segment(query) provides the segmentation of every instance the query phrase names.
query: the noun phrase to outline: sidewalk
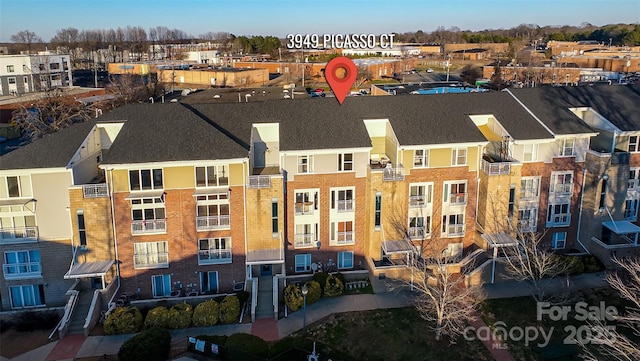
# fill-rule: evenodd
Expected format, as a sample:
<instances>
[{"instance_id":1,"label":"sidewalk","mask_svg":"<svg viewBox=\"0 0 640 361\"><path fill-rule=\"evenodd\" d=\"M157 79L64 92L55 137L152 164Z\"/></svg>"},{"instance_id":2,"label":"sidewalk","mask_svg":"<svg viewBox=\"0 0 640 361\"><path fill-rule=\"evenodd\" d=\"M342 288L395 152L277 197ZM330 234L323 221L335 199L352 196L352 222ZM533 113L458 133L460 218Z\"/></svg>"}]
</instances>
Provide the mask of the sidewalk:
<instances>
[{"instance_id":1,"label":"sidewalk","mask_svg":"<svg viewBox=\"0 0 640 361\"><path fill-rule=\"evenodd\" d=\"M322 299L312 305L307 306L306 313L306 324L310 325L315 322L334 313L371 310L375 309L407 307L411 305L412 294L406 286L402 289L391 287L384 281L376 279L371 280L375 294L361 294ZM76 354L75 358L109 355L115 355L126 340L134 336L132 333L127 335L99 336L90 336L86 338ZM170 331L173 339L204 334L231 335L237 333L252 333L252 324L231 324L229 325L218 325L210 327L192 328ZM484 288L488 299L518 297L530 294L530 289L526 283L512 281L485 285ZM304 313L299 311L291 314L286 317L277 321L276 325L279 338L283 338L302 329ZM607 286L604 272L589 274L582 274L571 278L571 289L599 288ZM53 361L50 355L57 343L63 341L56 341L11 359L14 361ZM566 279L555 279L545 283L548 293L561 290Z\"/></svg>"}]
</instances>

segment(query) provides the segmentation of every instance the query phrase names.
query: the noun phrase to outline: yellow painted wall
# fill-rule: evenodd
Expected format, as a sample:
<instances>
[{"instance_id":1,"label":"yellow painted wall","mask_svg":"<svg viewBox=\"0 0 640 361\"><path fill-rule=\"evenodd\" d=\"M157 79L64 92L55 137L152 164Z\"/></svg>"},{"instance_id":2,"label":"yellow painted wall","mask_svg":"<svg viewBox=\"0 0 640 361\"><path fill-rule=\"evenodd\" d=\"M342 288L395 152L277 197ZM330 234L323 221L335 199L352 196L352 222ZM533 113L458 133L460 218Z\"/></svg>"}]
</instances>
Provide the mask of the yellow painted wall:
<instances>
[{"instance_id":1,"label":"yellow painted wall","mask_svg":"<svg viewBox=\"0 0 640 361\"><path fill-rule=\"evenodd\" d=\"M195 188L195 171L193 166L182 166L180 167L167 167L163 169L164 177L164 189L178 189Z\"/></svg>"},{"instance_id":2,"label":"yellow painted wall","mask_svg":"<svg viewBox=\"0 0 640 361\"><path fill-rule=\"evenodd\" d=\"M246 172L243 173L243 169L244 163L237 163L235 164L230 164L229 166L229 170L230 174L229 179L230 186L243 185L246 180L244 178L249 174Z\"/></svg>"},{"instance_id":3,"label":"yellow painted wall","mask_svg":"<svg viewBox=\"0 0 640 361\"><path fill-rule=\"evenodd\" d=\"M414 167L414 162L414 150L404 150L401 155L402 159L399 161L403 162L403 165L406 171L407 170Z\"/></svg>"},{"instance_id":4,"label":"yellow painted wall","mask_svg":"<svg viewBox=\"0 0 640 361\"><path fill-rule=\"evenodd\" d=\"M112 181L112 185L115 192L129 192L129 181L128 170L113 170L111 171L113 179L112 180L108 174L108 178L109 176L108 182Z\"/></svg>"},{"instance_id":5,"label":"yellow painted wall","mask_svg":"<svg viewBox=\"0 0 640 361\"><path fill-rule=\"evenodd\" d=\"M250 222L247 227L247 251L257 250L278 249L282 246L279 236L273 237L272 228L272 220L271 215L273 198L278 198L278 228L279 232L284 232L284 214L283 177L271 177L271 188L246 188L247 210L247 218Z\"/></svg>"},{"instance_id":6,"label":"yellow painted wall","mask_svg":"<svg viewBox=\"0 0 640 361\"><path fill-rule=\"evenodd\" d=\"M397 156L397 147L395 141L391 136L387 135L385 138L385 147L387 156L389 157L391 161L394 165L398 163Z\"/></svg>"},{"instance_id":7,"label":"yellow painted wall","mask_svg":"<svg viewBox=\"0 0 640 361\"><path fill-rule=\"evenodd\" d=\"M445 148L441 149L430 149L430 167L447 167L451 166L451 162L452 152L451 148Z\"/></svg>"},{"instance_id":8,"label":"yellow painted wall","mask_svg":"<svg viewBox=\"0 0 640 361\"><path fill-rule=\"evenodd\" d=\"M385 137L372 137L371 140L372 144L372 148L371 153L374 154L385 154Z\"/></svg>"},{"instance_id":9,"label":"yellow painted wall","mask_svg":"<svg viewBox=\"0 0 640 361\"><path fill-rule=\"evenodd\" d=\"M467 162L469 169L469 171L476 171L478 167L478 160L479 154L478 147L468 147L467 156Z\"/></svg>"}]
</instances>

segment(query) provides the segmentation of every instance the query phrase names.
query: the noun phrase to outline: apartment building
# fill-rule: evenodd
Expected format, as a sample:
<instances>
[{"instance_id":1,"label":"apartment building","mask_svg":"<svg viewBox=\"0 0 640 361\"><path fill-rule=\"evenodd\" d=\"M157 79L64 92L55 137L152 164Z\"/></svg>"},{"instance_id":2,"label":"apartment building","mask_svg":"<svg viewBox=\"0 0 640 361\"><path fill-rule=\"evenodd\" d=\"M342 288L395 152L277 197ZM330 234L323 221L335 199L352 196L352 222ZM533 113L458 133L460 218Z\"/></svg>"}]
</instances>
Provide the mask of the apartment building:
<instances>
[{"instance_id":1,"label":"apartment building","mask_svg":"<svg viewBox=\"0 0 640 361\"><path fill-rule=\"evenodd\" d=\"M30 252L51 243L44 212L57 212L56 226L65 228L59 237L67 250L66 267L59 266L59 277L86 279L97 288L112 280L118 264L122 290L146 298L219 293L241 289L249 279L276 284L275 279L322 270L387 272L411 253L423 254L430 245L438 245L453 263L470 253L502 247L501 241L527 231L541 234L550 247L560 252L591 252L602 258L637 252L637 220L640 120L637 115L638 87L527 88L495 93L353 98L341 105L331 99L215 104L138 104L124 106L87 123L74 126L0 158L4 181L0 204L16 208L3 208L2 234L16 233L13 228L38 226L38 241L3 244L5 276L18 263L32 264ZM45 173L63 172L62 193L44 194L38 176ZM11 276L1 281L3 308L20 308L10 301L16 289ZM38 200L35 217L28 218L26 203L12 204L14 198ZM33 156L54 146L66 149L44 158ZM16 285L44 284L46 264L41 264L44 278ZM32 192L16 194L16 184L25 189L30 181ZM19 177L30 173L30 180Z\"/></svg>"},{"instance_id":2,"label":"apartment building","mask_svg":"<svg viewBox=\"0 0 640 361\"><path fill-rule=\"evenodd\" d=\"M58 87L69 86L73 85L70 61L70 55L65 55L53 54L49 52L42 52L37 55L4 55L0 56L0 95L15 95L52 89Z\"/></svg>"}]
</instances>

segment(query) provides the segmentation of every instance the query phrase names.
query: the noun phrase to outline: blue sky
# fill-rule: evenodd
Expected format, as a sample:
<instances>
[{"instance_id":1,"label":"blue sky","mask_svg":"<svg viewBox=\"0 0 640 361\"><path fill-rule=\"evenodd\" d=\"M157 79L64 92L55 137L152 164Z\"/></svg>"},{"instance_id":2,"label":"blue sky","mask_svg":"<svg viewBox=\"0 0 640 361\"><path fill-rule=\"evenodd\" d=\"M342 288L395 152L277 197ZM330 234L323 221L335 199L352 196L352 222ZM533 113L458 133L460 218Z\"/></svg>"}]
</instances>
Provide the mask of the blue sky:
<instances>
[{"instance_id":1,"label":"blue sky","mask_svg":"<svg viewBox=\"0 0 640 361\"><path fill-rule=\"evenodd\" d=\"M640 0L404 0L172 0L101 0L0 0L0 41L9 41L11 35L21 30L27 29L34 32L47 41L60 29L70 27L81 29L104 29L130 26L142 26L145 30L160 25L183 30L190 34L196 35L211 31L224 31L239 35L272 35L282 37L289 33L299 34L316 33L375 33L402 32L420 30L431 32L440 26L474 30L508 28L524 23L532 23L540 25L579 25L584 22L600 25L615 23L640 23Z\"/></svg>"}]
</instances>

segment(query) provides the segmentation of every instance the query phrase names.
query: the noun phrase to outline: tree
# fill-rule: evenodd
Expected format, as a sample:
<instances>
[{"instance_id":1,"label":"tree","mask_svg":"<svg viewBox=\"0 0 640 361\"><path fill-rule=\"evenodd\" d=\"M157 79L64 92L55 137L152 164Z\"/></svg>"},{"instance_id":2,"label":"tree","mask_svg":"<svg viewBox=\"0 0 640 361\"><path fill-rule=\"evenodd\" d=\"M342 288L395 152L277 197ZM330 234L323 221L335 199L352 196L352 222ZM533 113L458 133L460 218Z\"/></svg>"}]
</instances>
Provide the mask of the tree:
<instances>
[{"instance_id":1,"label":"tree","mask_svg":"<svg viewBox=\"0 0 640 361\"><path fill-rule=\"evenodd\" d=\"M463 81L471 85L475 85L476 80L482 77L482 69L479 67L471 64L467 64L462 68L461 73L461 77Z\"/></svg>"},{"instance_id":2,"label":"tree","mask_svg":"<svg viewBox=\"0 0 640 361\"><path fill-rule=\"evenodd\" d=\"M499 59L495 64L494 67L494 71L490 79L491 80L490 84L494 90L501 90L507 87L506 83L503 78L502 73L500 61Z\"/></svg>"},{"instance_id":3,"label":"tree","mask_svg":"<svg viewBox=\"0 0 640 361\"><path fill-rule=\"evenodd\" d=\"M425 253L430 256L426 258L413 257L409 264L409 269L412 274L412 281L406 281L417 293L414 301L414 305L421 318L430 323L430 327L435 333L435 339L440 340L442 336L448 336L452 342L461 334L469 321L474 319L478 308L485 297L480 286L476 285L466 285L464 274L457 273L447 262L447 258L443 254L446 250L446 246L440 246L438 242L430 242Z\"/></svg>"},{"instance_id":4,"label":"tree","mask_svg":"<svg viewBox=\"0 0 640 361\"><path fill-rule=\"evenodd\" d=\"M31 51L31 47L32 43L37 42L42 42L42 39L35 33L28 30L23 30L10 36L11 41L18 44L22 44L26 49L29 54Z\"/></svg>"},{"instance_id":5,"label":"tree","mask_svg":"<svg viewBox=\"0 0 640 361\"><path fill-rule=\"evenodd\" d=\"M640 345L636 342L630 340L628 336L617 329L608 328L604 321L600 319L589 322L593 332L584 333L589 337L581 343L589 360L600 361L610 360L615 361L634 361L640 359ZM618 267L618 271L607 274L606 278L609 284L621 297L629 302L632 306L626 307L626 314L621 314L614 316L616 323L632 332L636 337L640 337L640 258L621 260L614 257L613 262ZM588 347L596 344L595 348Z\"/></svg>"}]
</instances>

